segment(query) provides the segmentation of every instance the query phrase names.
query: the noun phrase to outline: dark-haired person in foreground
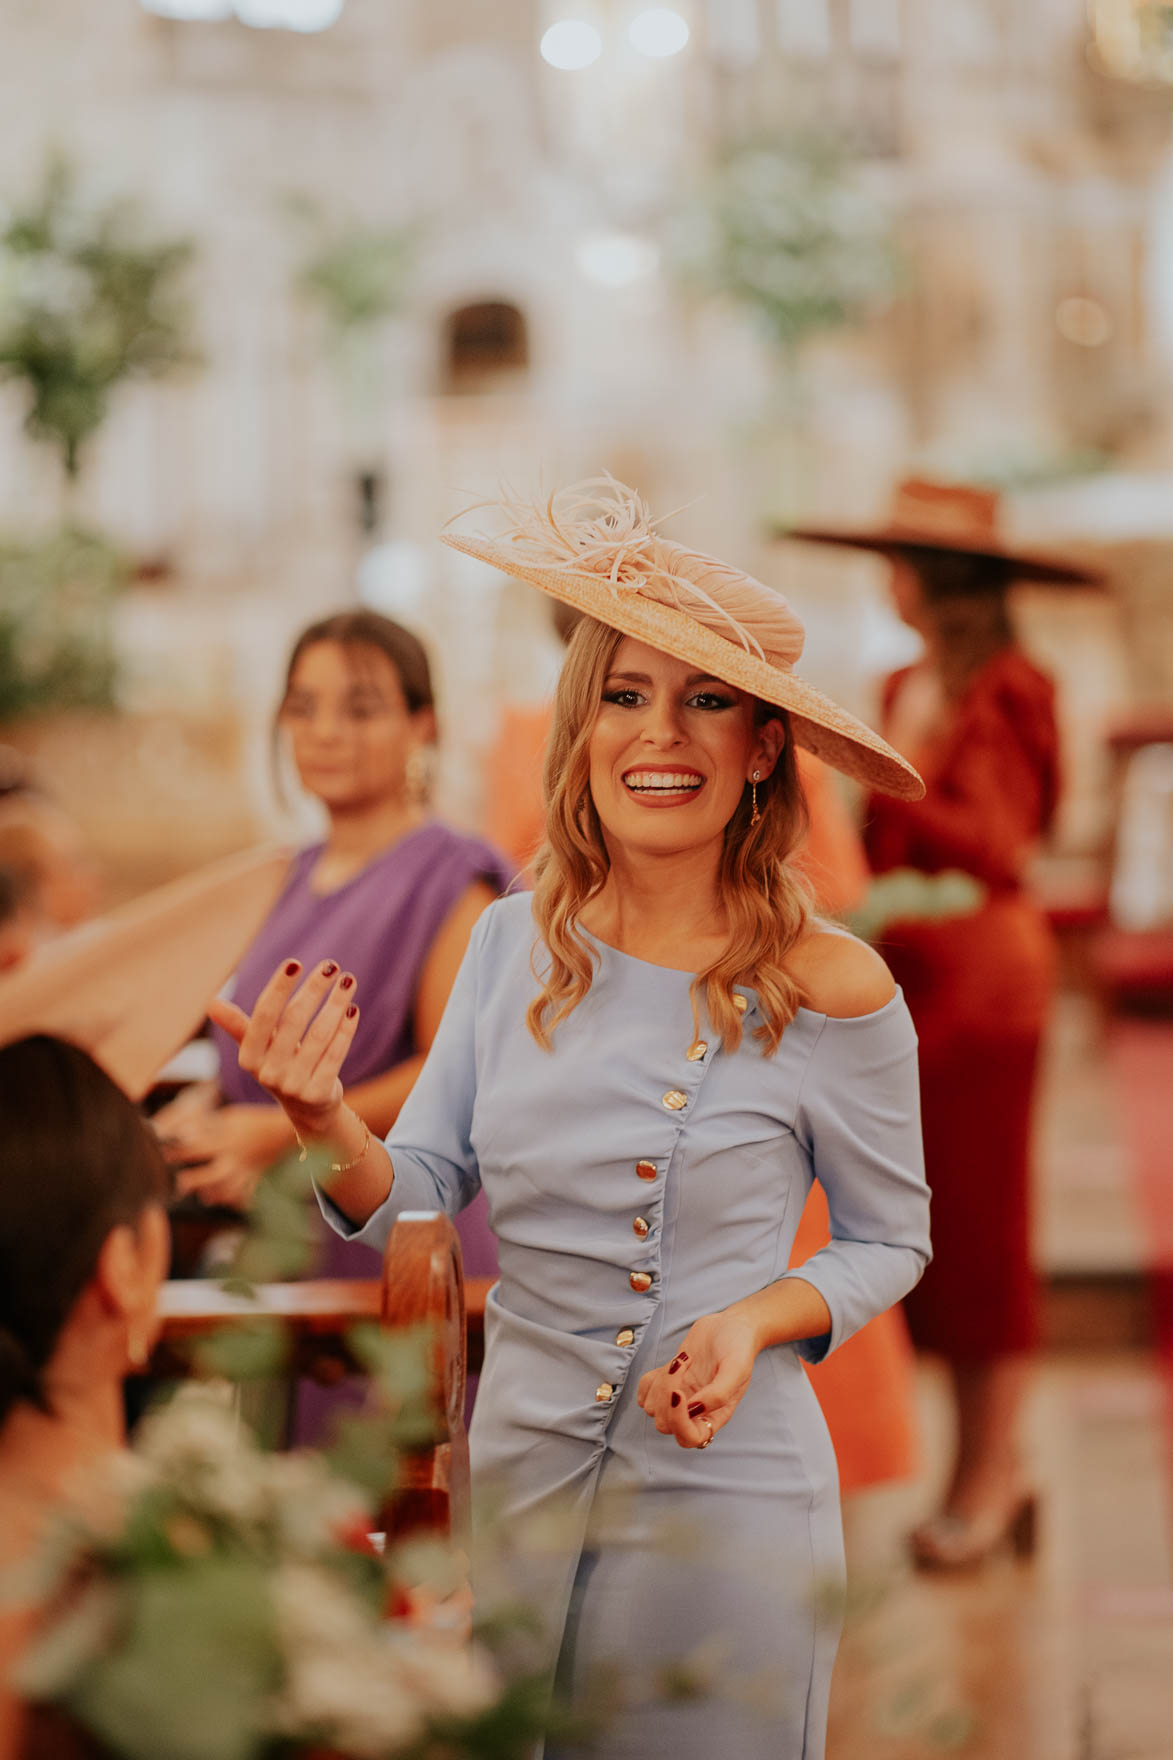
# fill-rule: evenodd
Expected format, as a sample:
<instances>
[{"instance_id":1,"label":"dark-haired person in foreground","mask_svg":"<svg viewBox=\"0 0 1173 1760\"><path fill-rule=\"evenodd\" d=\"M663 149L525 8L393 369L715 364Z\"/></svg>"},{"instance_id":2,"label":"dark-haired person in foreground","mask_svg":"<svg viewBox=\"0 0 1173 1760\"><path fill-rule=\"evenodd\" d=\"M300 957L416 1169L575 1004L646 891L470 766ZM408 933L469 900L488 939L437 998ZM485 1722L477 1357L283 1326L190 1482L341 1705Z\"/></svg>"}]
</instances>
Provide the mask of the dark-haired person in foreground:
<instances>
[{"instance_id":1,"label":"dark-haired person in foreground","mask_svg":"<svg viewBox=\"0 0 1173 1760\"><path fill-rule=\"evenodd\" d=\"M122 1379L146 1361L157 1333L157 1294L168 1264L169 1238L164 1202L168 1175L159 1150L133 1104L82 1049L40 1034L0 1048L0 1129L5 1149L0 1184L0 1576L34 1552L47 1521L90 1475L95 1461L124 1443ZM21 1709L8 1690L8 1673L37 1616L37 1608L6 1602L0 1604L0 1756L16 1753Z\"/></svg>"}]
</instances>

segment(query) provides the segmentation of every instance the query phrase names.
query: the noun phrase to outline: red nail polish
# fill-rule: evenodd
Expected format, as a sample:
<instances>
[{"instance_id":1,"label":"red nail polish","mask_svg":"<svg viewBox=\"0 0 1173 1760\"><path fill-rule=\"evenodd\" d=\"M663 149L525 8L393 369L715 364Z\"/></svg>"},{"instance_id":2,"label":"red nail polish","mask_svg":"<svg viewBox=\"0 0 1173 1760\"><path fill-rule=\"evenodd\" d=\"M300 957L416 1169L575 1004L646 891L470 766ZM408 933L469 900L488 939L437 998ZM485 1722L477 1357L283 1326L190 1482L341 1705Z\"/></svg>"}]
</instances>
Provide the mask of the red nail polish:
<instances>
[{"instance_id":1,"label":"red nail polish","mask_svg":"<svg viewBox=\"0 0 1173 1760\"><path fill-rule=\"evenodd\" d=\"M678 1357L670 1365L668 1371L669 1374L674 1374L679 1370L682 1365L682 1359Z\"/></svg>"},{"instance_id":2,"label":"red nail polish","mask_svg":"<svg viewBox=\"0 0 1173 1760\"><path fill-rule=\"evenodd\" d=\"M353 1019L357 1016L358 1012L357 1006L352 1004L346 1011L346 1019Z\"/></svg>"},{"instance_id":3,"label":"red nail polish","mask_svg":"<svg viewBox=\"0 0 1173 1760\"><path fill-rule=\"evenodd\" d=\"M337 962L329 961L324 963L321 969L321 975L326 978L334 977L338 970Z\"/></svg>"},{"instance_id":4,"label":"red nail polish","mask_svg":"<svg viewBox=\"0 0 1173 1760\"><path fill-rule=\"evenodd\" d=\"M350 974L346 974L340 979L339 984L340 990L345 991L352 989L355 983L354 977Z\"/></svg>"},{"instance_id":5,"label":"red nail polish","mask_svg":"<svg viewBox=\"0 0 1173 1760\"><path fill-rule=\"evenodd\" d=\"M301 969L300 962L291 959L284 967L284 972L287 977L294 977Z\"/></svg>"},{"instance_id":6,"label":"red nail polish","mask_svg":"<svg viewBox=\"0 0 1173 1760\"><path fill-rule=\"evenodd\" d=\"M694 1402L688 1406L688 1416L694 1420L703 1415L705 1409L703 1403L699 1402Z\"/></svg>"},{"instance_id":7,"label":"red nail polish","mask_svg":"<svg viewBox=\"0 0 1173 1760\"><path fill-rule=\"evenodd\" d=\"M673 1392L671 1395L670 1403L673 1408L678 1407L681 1402L681 1395L677 1392Z\"/></svg>"}]
</instances>

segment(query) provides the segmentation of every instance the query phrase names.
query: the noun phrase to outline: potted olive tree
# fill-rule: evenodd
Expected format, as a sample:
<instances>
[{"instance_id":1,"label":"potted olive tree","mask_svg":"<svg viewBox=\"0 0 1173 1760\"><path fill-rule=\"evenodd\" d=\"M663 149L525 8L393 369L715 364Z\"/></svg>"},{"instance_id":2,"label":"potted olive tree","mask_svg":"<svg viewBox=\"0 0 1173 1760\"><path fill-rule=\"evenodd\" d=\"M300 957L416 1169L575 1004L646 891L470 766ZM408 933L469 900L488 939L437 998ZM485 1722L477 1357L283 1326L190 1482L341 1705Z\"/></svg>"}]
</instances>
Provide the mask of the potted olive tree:
<instances>
[{"instance_id":1,"label":"potted olive tree","mask_svg":"<svg viewBox=\"0 0 1173 1760\"><path fill-rule=\"evenodd\" d=\"M405 309L418 256L419 230L411 224L370 225L329 214L307 194L288 195L284 207L303 241L292 284L299 299L316 310L326 354L340 389L349 469L353 480L358 527L368 540L378 531L384 490L382 448L387 386L384 352L386 322Z\"/></svg>"},{"instance_id":2,"label":"potted olive tree","mask_svg":"<svg viewBox=\"0 0 1173 1760\"><path fill-rule=\"evenodd\" d=\"M794 509L778 504L801 494L806 389L803 356L810 339L855 322L892 300L899 278L890 222L881 204L862 187L856 167L840 143L819 135L796 134L743 140L720 155L673 219L669 256L684 286L701 296L718 297L748 312L766 345L771 364L761 438L775 462L770 506L761 510L775 518Z\"/></svg>"},{"instance_id":3,"label":"potted olive tree","mask_svg":"<svg viewBox=\"0 0 1173 1760\"><path fill-rule=\"evenodd\" d=\"M111 598L124 576L124 561L104 537L78 528L73 511L85 458L119 387L134 378L158 378L194 361L184 280L194 249L188 240L151 241L134 204L120 199L97 206L86 201L69 160L53 153L31 199L12 205L0 222L0 378L16 382L25 394L24 426L30 440L54 448L61 462L63 522L55 533L0 537L0 721L62 706L109 703L114 679L109 613Z\"/></svg>"}]
</instances>

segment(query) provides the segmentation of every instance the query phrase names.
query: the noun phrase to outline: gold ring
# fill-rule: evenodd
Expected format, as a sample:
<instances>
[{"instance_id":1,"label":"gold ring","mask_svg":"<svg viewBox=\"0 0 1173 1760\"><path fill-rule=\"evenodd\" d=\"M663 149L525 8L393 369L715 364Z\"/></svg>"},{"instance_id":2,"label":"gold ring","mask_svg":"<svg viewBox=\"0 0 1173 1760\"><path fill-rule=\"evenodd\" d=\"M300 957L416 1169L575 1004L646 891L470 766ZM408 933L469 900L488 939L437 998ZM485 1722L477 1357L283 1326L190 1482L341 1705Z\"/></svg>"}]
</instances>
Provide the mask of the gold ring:
<instances>
[{"instance_id":1,"label":"gold ring","mask_svg":"<svg viewBox=\"0 0 1173 1760\"><path fill-rule=\"evenodd\" d=\"M703 1415L700 1421L704 1423L708 1426L709 1433L705 1441L698 1445L699 1450L703 1450L710 1446L714 1439L714 1427L710 1418Z\"/></svg>"}]
</instances>

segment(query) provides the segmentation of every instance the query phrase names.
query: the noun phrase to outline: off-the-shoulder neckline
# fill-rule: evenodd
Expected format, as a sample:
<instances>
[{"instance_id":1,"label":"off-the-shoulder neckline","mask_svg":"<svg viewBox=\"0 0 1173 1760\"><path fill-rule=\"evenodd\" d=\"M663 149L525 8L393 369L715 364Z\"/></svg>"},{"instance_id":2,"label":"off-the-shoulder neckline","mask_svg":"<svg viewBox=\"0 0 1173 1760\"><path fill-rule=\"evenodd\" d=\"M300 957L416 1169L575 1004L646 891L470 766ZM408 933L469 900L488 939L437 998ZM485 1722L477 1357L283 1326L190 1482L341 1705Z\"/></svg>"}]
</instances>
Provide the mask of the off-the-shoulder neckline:
<instances>
[{"instance_id":1,"label":"off-the-shoulder neckline","mask_svg":"<svg viewBox=\"0 0 1173 1760\"><path fill-rule=\"evenodd\" d=\"M800 1004L796 1012L818 1022L847 1027L874 1023L903 1004L903 991L897 986L894 995L877 1009L861 1015L845 1016L829 1015ZM579 923L579 931L595 946L619 959L641 967L646 970L692 981L698 974L687 969L665 966L632 955L599 938ZM736 985L735 990L746 995L752 1007L757 1007L757 993L750 985Z\"/></svg>"}]
</instances>

